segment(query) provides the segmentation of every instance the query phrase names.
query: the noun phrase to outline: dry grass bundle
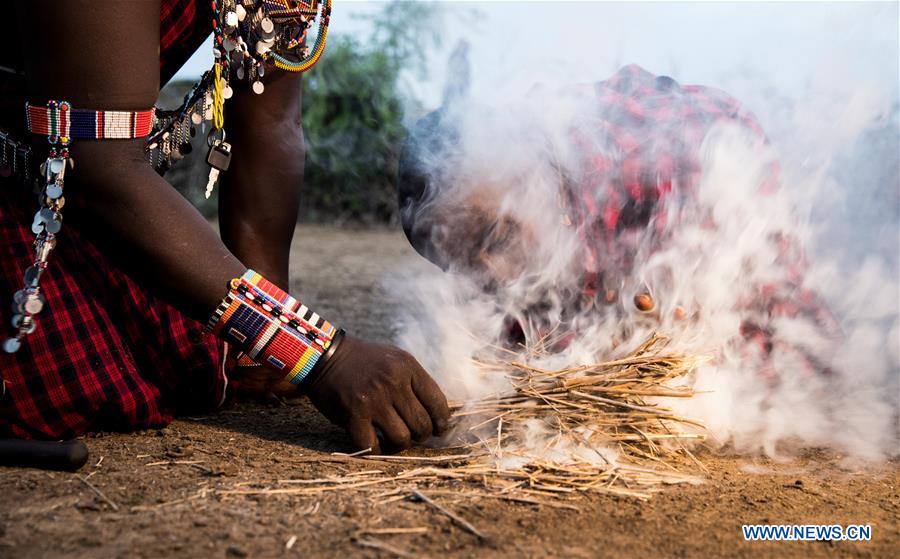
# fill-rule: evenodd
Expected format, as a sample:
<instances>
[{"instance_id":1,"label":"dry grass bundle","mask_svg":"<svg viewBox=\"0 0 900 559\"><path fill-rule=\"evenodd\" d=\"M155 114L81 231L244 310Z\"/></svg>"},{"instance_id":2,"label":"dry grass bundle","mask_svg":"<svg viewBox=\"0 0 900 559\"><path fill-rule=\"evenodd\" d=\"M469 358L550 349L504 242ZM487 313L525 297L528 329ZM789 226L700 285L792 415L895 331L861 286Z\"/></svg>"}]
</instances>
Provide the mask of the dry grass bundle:
<instances>
[{"instance_id":1,"label":"dry grass bundle","mask_svg":"<svg viewBox=\"0 0 900 559\"><path fill-rule=\"evenodd\" d=\"M479 400L452 404L461 444L428 456L379 456L343 455L340 459L383 466L405 464L413 467L391 475L379 469L314 480L282 480L283 487L271 489L244 489L222 492L228 494L305 494L347 490L376 490L385 502L404 498L423 485L451 487L457 496L470 495L566 507L560 500L588 492L600 492L646 499L663 484L695 481L697 468L704 469L683 442L704 439L703 425L678 416L658 402L660 398L687 398L693 395L690 389L673 387L673 381L690 373L703 359L664 353L667 340L655 335L627 357L607 362L552 371L516 361L478 361L477 366L484 375L503 374L509 381L510 390Z\"/></svg>"},{"instance_id":2,"label":"dry grass bundle","mask_svg":"<svg viewBox=\"0 0 900 559\"><path fill-rule=\"evenodd\" d=\"M492 462L496 477L519 481L515 486L532 491L556 493L602 491L646 497L657 484L694 480L693 476L682 473L678 467L689 461L702 469L683 441L704 439L703 424L676 415L660 404L648 402L648 398L688 398L694 395L690 389L673 387L672 382L690 373L703 359L663 353L667 339L654 335L627 357L613 361L550 371L519 362L479 362L479 368L487 374L504 374L512 388L503 394L473 402L455 404L457 417L466 420L468 431L477 433L479 442L467 446L481 452L477 462Z\"/></svg>"}]
</instances>

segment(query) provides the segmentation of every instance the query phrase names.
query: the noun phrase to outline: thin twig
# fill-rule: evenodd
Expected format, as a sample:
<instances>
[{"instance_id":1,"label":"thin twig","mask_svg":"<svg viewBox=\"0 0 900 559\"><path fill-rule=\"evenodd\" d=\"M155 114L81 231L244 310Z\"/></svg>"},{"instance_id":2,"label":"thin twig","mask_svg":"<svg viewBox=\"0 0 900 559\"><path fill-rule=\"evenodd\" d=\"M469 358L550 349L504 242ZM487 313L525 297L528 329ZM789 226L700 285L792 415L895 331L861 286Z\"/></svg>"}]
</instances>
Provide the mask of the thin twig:
<instances>
[{"instance_id":1,"label":"thin twig","mask_svg":"<svg viewBox=\"0 0 900 559\"><path fill-rule=\"evenodd\" d=\"M387 543L373 538L354 538L352 541L361 547L370 548L386 552L402 558L413 558L418 557Z\"/></svg>"},{"instance_id":2,"label":"thin twig","mask_svg":"<svg viewBox=\"0 0 900 559\"><path fill-rule=\"evenodd\" d=\"M79 474L75 474L75 477L89 488L99 497L111 507L114 511L118 511L119 509L118 505L109 498L103 492L90 482Z\"/></svg>"},{"instance_id":3,"label":"thin twig","mask_svg":"<svg viewBox=\"0 0 900 559\"><path fill-rule=\"evenodd\" d=\"M418 490L412 490L413 499L426 503L446 516L456 523L465 530L482 540L488 539L487 537L476 529L473 525L453 512L438 504Z\"/></svg>"}]
</instances>

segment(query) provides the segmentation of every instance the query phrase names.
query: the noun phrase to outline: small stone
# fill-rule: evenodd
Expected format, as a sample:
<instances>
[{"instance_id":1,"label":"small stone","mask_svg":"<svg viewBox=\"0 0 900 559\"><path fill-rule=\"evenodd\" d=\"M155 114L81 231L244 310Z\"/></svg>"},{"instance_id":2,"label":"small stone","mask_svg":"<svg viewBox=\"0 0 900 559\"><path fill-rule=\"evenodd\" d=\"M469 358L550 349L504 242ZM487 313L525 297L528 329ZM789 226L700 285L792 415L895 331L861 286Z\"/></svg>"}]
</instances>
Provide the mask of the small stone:
<instances>
[{"instance_id":1,"label":"small stone","mask_svg":"<svg viewBox=\"0 0 900 559\"><path fill-rule=\"evenodd\" d=\"M242 558L248 556L247 552L235 546L229 546L226 550L226 556L231 557L237 557Z\"/></svg>"}]
</instances>

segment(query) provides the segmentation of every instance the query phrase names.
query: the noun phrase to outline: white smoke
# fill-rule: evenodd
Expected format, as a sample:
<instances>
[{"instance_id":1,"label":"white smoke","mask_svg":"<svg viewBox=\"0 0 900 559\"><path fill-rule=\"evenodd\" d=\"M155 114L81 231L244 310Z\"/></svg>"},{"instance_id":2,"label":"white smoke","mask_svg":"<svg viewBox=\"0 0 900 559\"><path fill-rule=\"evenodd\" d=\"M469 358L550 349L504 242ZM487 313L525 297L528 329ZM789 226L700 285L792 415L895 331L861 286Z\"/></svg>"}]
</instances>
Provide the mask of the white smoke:
<instances>
[{"instance_id":1,"label":"white smoke","mask_svg":"<svg viewBox=\"0 0 900 559\"><path fill-rule=\"evenodd\" d=\"M509 316L519 320L530 342L546 333L575 335L550 358L547 366L587 363L628 352L655 331L670 336L675 351L715 356L713 361L701 367L691 381L700 394L691 399L665 402L682 414L705 422L718 443L742 452L776 455L804 446L828 446L857 457L872 459L897 454L900 387L900 299L897 246L900 187L896 148L898 131L897 93L872 84L811 84L804 93L792 96L774 94L771 85L751 81L743 84L741 101L752 107L772 141L766 146L734 126L716 126L702 139L698 205L709 213L683 215L673 202L665 244L651 251L649 234L625 239L635 256L633 265L620 269L615 303L574 312L570 308L579 295L583 259L578 231L558 198L563 175L577 176L574 163L585 154L570 141L571 130L583 125L594 100L581 88L535 89L517 96L484 94L444 108L457 129L460 152L454 162L452 187L418 210L439 217L432 235L445 251L469 254L468 247L489 245L492 239L467 235L468 227L487 214L495 225L509 221L517 224L508 237L501 227L488 228L503 246L493 255L477 249L478 259L455 259L444 274L415 277L402 286L411 313L399 343L413 353L455 399L480 398L505 387L502 379L484 380L469 361L484 346L504 346ZM781 317L768 322L752 302L761 300L761 286L784 279L787 273L775 237L787 237L806 255L801 287L819 295L836 320L837 331L826 315ZM756 344L739 336L742 322L756 319L774 331L770 359L762 358ZM770 195L760 196L760 187L774 159L782 165L780 188ZM652 313L638 312L630 298L640 291L650 291L656 305ZM676 307L684 309L686 318L676 319Z\"/></svg>"}]
</instances>

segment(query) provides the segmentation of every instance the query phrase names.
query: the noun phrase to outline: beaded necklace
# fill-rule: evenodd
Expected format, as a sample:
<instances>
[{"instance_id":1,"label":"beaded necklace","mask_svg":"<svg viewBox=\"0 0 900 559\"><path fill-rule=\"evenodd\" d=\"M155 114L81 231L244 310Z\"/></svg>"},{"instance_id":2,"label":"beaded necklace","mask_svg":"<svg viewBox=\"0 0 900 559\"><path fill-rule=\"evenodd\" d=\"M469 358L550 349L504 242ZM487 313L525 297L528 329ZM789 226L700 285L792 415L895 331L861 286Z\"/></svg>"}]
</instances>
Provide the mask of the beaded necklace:
<instances>
[{"instance_id":1,"label":"beaded necklace","mask_svg":"<svg viewBox=\"0 0 900 559\"><path fill-rule=\"evenodd\" d=\"M210 149L206 159L212 168L207 191L208 199L220 171L226 171L230 158L230 145L225 141L223 104L233 96L232 80L246 80L255 94L262 94L265 88L262 80L269 65L289 72L305 72L314 66L324 52L330 20L332 0L211 0L214 64L193 86L178 109L168 111L157 108L155 125L147 143L147 155L152 165L162 174L191 151L191 138L196 135L196 127L208 123L211 127L206 141ZM306 45L308 31L318 16L319 20L317 36L311 48Z\"/></svg>"}]
</instances>

